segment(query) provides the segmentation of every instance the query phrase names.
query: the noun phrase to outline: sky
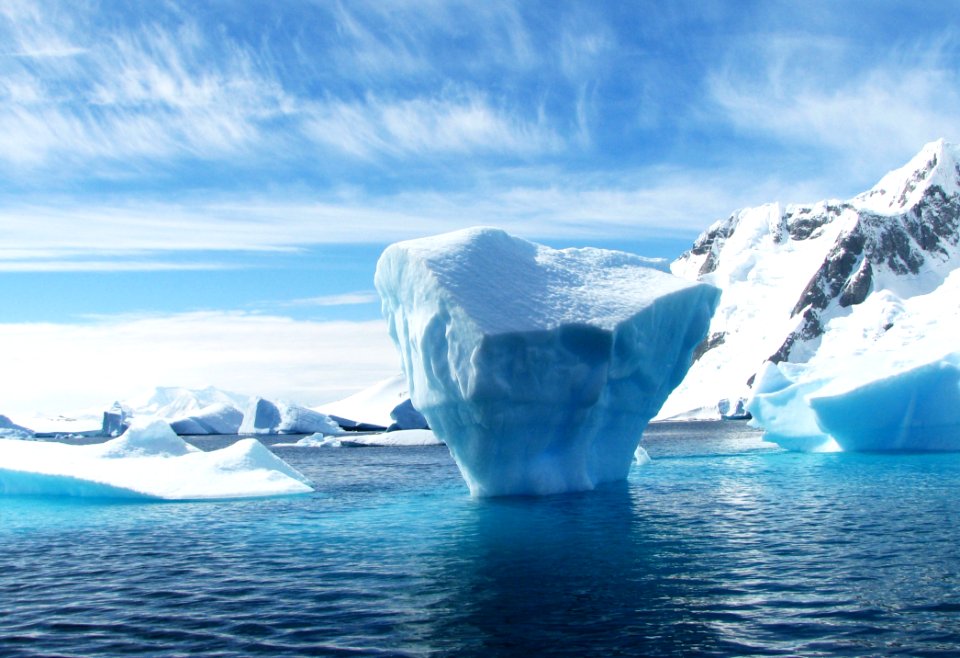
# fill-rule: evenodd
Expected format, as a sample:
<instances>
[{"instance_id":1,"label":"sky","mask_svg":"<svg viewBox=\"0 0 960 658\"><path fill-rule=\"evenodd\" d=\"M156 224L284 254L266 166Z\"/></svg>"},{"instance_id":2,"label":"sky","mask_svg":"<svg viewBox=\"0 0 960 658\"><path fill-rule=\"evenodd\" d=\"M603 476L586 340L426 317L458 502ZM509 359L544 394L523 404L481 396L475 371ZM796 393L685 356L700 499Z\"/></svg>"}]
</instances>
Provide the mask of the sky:
<instances>
[{"instance_id":1,"label":"sky","mask_svg":"<svg viewBox=\"0 0 960 658\"><path fill-rule=\"evenodd\" d=\"M796 203L855 196L935 139L960 140L960 27L955 2L718 0L714 1L432 0L111 2L0 1L0 414L60 413L141 398L157 385L206 386L315 404L341 397L396 372L399 362L387 337L372 280L378 255L389 242L487 224L557 247L591 245L674 259L713 222L739 208L771 202Z\"/></svg>"}]
</instances>

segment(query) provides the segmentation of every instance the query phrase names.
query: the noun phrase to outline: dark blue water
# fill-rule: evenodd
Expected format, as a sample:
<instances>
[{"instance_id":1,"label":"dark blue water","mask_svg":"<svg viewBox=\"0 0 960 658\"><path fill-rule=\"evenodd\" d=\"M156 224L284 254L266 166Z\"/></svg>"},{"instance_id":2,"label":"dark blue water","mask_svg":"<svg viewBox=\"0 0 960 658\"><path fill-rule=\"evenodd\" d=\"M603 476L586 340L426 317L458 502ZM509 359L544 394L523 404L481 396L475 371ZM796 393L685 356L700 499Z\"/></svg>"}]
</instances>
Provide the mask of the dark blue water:
<instances>
[{"instance_id":1,"label":"dark blue water","mask_svg":"<svg viewBox=\"0 0 960 658\"><path fill-rule=\"evenodd\" d=\"M471 500L444 448L376 449L274 449L319 484L315 496L237 502L133 504L0 498L0 656L202 655L207 656L299 655L600 656L623 655L960 655L960 455L805 455L775 451L738 424L686 424L651 427L645 440L654 463L632 471L628 484L593 493L533 499ZM196 441L211 448L219 440Z\"/></svg>"}]
</instances>

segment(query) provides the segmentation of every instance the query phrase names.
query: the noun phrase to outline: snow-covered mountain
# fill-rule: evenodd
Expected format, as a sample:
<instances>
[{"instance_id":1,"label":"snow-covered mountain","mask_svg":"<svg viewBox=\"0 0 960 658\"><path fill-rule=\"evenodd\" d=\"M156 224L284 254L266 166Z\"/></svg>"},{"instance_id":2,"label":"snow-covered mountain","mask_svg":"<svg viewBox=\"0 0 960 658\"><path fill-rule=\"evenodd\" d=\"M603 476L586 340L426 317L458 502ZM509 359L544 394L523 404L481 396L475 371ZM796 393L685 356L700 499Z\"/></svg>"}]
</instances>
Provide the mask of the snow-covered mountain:
<instances>
[{"instance_id":1,"label":"snow-covered mountain","mask_svg":"<svg viewBox=\"0 0 960 658\"><path fill-rule=\"evenodd\" d=\"M835 351L840 345L870 345L896 326L908 299L920 296L945 297L942 303L957 306L960 301L940 291L947 276L960 266L960 147L940 140L926 145L908 164L887 174L870 190L847 201L831 200L809 205L767 205L738 211L711 226L670 268L678 276L713 284L724 291L706 340L699 348L687 377L664 405L658 418L683 417L716 418L722 410L736 410L738 400L748 397L756 373L765 361L806 363L820 351Z\"/></svg>"}]
</instances>

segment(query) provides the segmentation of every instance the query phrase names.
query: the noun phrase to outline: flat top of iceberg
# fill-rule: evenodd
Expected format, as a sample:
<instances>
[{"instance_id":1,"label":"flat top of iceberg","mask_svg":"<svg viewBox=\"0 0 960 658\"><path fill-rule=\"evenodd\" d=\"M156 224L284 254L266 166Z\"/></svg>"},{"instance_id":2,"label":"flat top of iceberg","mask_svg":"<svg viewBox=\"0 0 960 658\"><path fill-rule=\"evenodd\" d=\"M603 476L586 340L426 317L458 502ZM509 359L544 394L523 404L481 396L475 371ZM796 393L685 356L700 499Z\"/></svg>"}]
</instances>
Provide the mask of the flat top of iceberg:
<instances>
[{"instance_id":1,"label":"flat top of iceberg","mask_svg":"<svg viewBox=\"0 0 960 658\"><path fill-rule=\"evenodd\" d=\"M477 227L435 236L397 243L386 248L377 269L404 266L398 262L405 254L424 267L416 276L434 277L456 307L462 307L481 332L491 334L552 329L565 324L582 323L610 329L667 294L700 284L683 280L660 271L649 260L633 254L596 248L574 248L558 250L514 237L497 228ZM424 286L425 290L436 290L436 286Z\"/></svg>"},{"instance_id":2,"label":"flat top of iceberg","mask_svg":"<svg viewBox=\"0 0 960 658\"><path fill-rule=\"evenodd\" d=\"M100 444L84 445L0 439L0 493L16 495L83 496L184 500L242 498L311 493L313 489L306 478L254 439L243 439L226 448L205 453L180 439L165 421L154 419L137 420L121 437Z\"/></svg>"}]
</instances>

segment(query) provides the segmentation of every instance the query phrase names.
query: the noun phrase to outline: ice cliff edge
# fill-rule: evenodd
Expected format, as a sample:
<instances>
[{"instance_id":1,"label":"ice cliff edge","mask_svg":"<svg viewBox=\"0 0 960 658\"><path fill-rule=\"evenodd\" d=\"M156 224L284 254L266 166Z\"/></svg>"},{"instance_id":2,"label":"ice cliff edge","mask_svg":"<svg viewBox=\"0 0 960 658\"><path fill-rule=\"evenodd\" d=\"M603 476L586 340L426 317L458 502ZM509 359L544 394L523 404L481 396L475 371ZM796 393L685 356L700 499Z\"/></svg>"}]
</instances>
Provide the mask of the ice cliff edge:
<instances>
[{"instance_id":1,"label":"ice cliff edge","mask_svg":"<svg viewBox=\"0 0 960 658\"><path fill-rule=\"evenodd\" d=\"M412 400L439 437L447 443L473 495L544 494L591 489L600 483L625 479L644 427L687 372L694 349L704 338L720 292L710 285L686 281L649 267L647 260L630 254L591 248L556 250L511 236L498 228L474 228L388 246L378 262L375 280L391 335L400 352Z\"/></svg>"}]
</instances>

